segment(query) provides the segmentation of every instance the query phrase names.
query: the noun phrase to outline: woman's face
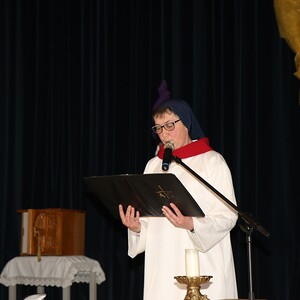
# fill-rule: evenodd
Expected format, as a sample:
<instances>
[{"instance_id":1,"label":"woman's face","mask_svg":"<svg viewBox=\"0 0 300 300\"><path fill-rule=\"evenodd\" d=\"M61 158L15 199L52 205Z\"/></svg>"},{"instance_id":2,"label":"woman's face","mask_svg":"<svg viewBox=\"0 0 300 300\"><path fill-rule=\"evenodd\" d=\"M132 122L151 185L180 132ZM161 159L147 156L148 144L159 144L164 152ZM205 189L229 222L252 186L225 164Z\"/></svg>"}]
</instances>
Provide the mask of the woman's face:
<instances>
[{"instance_id":1,"label":"woman's face","mask_svg":"<svg viewBox=\"0 0 300 300\"><path fill-rule=\"evenodd\" d=\"M179 121L175 123L175 127L173 130L169 131L164 128L162 128L162 132L158 134L159 137L162 143L164 144L169 141L172 141L174 144L174 149L176 149L186 145L192 142L190 137L189 134L188 130L181 121ZM174 122L180 119L177 115L172 112L166 112L163 114L154 116L154 122L156 126L162 126L169 122Z\"/></svg>"}]
</instances>

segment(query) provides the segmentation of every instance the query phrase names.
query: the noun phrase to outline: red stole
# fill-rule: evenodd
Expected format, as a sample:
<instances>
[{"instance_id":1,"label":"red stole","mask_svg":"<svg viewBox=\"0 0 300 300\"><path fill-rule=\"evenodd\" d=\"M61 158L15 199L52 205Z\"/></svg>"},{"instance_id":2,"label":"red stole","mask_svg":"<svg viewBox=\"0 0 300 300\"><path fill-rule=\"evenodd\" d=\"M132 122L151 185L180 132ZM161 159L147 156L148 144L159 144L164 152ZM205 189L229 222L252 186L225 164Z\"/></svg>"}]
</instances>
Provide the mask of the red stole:
<instances>
[{"instance_id":1,"label":"red stole","mask_svg":"<svg viewBox=\"0 0 300 300\"><path fill-rule=\"evenodd\" d=\"M198 155L206 152L212 150L212 148L210 147L208 138L205 137L184 146L173 151L172 155L181 159L182 159ZM157 156L161 159L163 159L164 149L164 144L162 144L159 149Z\"/></svg>"}]
</instances>

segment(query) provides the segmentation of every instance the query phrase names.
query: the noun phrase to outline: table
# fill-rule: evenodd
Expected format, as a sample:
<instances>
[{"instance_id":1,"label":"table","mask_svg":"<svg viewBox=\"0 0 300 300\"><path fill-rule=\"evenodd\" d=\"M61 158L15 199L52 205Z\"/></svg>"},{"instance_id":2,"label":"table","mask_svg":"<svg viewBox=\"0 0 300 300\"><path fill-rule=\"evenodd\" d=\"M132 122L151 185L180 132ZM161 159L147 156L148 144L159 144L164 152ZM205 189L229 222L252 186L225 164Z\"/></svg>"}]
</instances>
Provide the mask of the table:
<instances>
[{"instance_id":1,"label":"table","mask_svg":"<svg viewBox=\"0 0 300 300\"><path fill-rule=\"evenodd\" d=\"M37 293L44 293L44 286L51 286L62 287L63 300L70 300L71 292L70 288L74 282L79 283L89 283L89 300L97 300L97 284L101 284L106 279L103 271L98 261L84 256L42 256L41 261L38 261L36 256L20 256L14 258L7 263L2 272L0 278L0 283L8 287L9 289L9 300L16 300L17 291L16 288L17 285L28 285L37 286Z\"/></svg>"}]
</instances>

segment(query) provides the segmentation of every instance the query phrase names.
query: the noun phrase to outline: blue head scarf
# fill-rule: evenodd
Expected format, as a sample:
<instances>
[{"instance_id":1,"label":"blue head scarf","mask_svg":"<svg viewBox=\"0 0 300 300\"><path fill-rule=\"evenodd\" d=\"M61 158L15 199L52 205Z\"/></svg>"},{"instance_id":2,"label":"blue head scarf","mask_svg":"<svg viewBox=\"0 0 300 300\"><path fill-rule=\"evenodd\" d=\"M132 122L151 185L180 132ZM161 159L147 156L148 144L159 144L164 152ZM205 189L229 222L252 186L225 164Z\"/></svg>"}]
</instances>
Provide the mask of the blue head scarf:
<instances>
[{"instance_id":1,"label":"blue head scarf","mask_svg":"<svg viewBox=\"0 0 300 300\"><path fill-rule=\"evenodd\" d=\"M166 80L163 80L160 85L159 90L159 97L155 103L153 107L153 111L157 109L161 109L169 107L173 110L176 115L178 115L182 122L188 130L191 138L193 140L199 139L205 137L205 136L193 112L188 103L183 100L170 100L170 93L167 85Z\"/></svg>"},{"instance_id":2,"label":"blue head scarf","mask_svg":"<svg viewBox=\"0 0 300 300\"><path fill-rule=\"evenodd\" d=\"M205 137L205 136L195 116L188 103L183 100L168 100L157 106L160 108L166 108L168 107L172 109L176 115L178 115L180 119L187 129L192 140L196 140Z\"/></svg>"}]
</instances>

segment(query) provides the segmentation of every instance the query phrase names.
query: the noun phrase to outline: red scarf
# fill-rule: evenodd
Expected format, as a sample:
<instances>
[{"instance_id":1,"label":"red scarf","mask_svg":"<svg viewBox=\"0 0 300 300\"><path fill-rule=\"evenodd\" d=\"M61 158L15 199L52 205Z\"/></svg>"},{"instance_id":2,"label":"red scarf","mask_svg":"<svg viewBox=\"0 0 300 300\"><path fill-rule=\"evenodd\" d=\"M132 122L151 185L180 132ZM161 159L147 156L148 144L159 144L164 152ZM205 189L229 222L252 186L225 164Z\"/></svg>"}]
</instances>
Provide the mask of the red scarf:
<instances>
[{"instance_id":1,"label":"red scarf","mask_svg":"<svg viewBox=\"0 0 300 300\"><path fill-rule=\"evenodd\" d=\"M172 155L181 159L182 159L198 155L206 152L212 150L212 148L210 147L208 138L205 137L184 146L173 151ZM161 159L163 159L164 149L164 144L162 144L159 149L157 156Z\"/></svg>"}]
</instances>

